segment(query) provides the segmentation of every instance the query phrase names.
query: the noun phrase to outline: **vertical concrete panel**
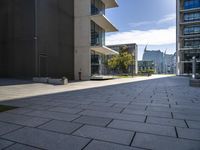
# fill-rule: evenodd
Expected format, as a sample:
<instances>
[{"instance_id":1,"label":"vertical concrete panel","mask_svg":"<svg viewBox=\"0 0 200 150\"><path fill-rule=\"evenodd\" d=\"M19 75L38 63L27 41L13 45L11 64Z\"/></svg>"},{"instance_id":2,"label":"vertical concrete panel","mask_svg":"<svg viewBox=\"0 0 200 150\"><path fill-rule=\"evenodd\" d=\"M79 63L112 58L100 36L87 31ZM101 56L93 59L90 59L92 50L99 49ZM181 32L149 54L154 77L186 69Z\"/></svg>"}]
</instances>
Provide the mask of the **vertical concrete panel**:
<instances>
[{"instance_id":1,"label":"vertical concrete panel","mask_svg":"<svg viewBox=\"0 0 200 150\"><path fill-rule=\"evenodd\" d=\"M74 0L75 6L75 79L78 80L79 78L79 72L81 72L81 76L82 80L89 80L91 75L91 61L90 44L91 36L90 31L90 15L91 1L89 0Z\"/></svg>"}]
</instances>

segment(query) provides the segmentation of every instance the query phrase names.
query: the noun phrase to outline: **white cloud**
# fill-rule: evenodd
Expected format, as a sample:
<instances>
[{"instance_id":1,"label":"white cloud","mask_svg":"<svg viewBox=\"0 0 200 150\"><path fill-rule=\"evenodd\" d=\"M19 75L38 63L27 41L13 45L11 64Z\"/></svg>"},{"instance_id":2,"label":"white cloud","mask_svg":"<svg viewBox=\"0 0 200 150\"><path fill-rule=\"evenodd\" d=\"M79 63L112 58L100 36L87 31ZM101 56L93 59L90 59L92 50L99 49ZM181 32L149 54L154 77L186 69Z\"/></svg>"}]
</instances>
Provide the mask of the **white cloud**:
<instances>
[{"instance_id":1,"label":"white cloud","mask_svg":"<svg viewBox=\"0 0 200 150\"><path fill-rule=\"evenodd\" d=\"M165 16L161 19L159 20L147 21L143 21L139 22L129 23L129 26L132 27L138 27L148 25L152 24L150 25L159 25L167 23L175 23L176 21L176 15L174 12L173 14L169 14Z\"/></svg>"},{"instance_id":2,"label":"white cloud","mask_svg":"<svg viewBox=\"0 0 200 150\"><path fill-rule=\"evenodd\" d=\"M158 24L169 22L175 22L176 20L176 14L174 13L172 14L166 15L164 18L158 21Z\"/></svg>"},{"instance_id":3,"label":"white cloud","mask_svg":"<svg viewBox=\"0 0 200 150\"><path fill-rule=\"evenodd\" d=\"M174 44L176 41L176 28L177 27L173 26L165 29L153 29L144 31L140 30L133 30L125 32L120 32L109 35L106 38L106 45L120 44L129 43L135 43L139 45L146 45L147 43L150 45L157 45Z\"/></svg>"},{"instance_id":4,"label":"white cloud","mask_svg":"<svg viewBox=\"0 0 200 150\"><path fill-rule=\"evenodd\" d=\"M129 22L129 26L134 27L138 27L151 24L156 23L153 21L141 21L143 22L130 23Z\"/></svg>"}]
</instances>

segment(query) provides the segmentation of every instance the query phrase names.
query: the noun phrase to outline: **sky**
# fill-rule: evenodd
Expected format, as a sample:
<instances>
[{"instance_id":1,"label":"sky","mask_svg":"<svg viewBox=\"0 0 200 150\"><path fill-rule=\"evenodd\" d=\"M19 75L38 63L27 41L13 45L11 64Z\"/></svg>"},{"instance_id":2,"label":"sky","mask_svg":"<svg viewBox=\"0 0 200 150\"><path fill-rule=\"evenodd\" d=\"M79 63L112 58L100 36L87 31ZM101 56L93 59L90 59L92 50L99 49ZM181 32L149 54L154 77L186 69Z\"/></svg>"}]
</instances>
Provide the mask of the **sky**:
<instances>
[{"instance_id":1,"label":"sky","mask_svg":"<svg viewBox=\"0 0 200 150\"><path fill-rule=\"evenodd\" d=\"M107 9L106 14L107 18L115 25L120 32L106 33L106 45L119 44L134 43L138 44L138 56L141 61L145 46L148 45L148 50L160 50L169 54L173 54L175 52L176 34L176 0L117 0L119 7L117 8Z\"/></svg>"}]
</instances>

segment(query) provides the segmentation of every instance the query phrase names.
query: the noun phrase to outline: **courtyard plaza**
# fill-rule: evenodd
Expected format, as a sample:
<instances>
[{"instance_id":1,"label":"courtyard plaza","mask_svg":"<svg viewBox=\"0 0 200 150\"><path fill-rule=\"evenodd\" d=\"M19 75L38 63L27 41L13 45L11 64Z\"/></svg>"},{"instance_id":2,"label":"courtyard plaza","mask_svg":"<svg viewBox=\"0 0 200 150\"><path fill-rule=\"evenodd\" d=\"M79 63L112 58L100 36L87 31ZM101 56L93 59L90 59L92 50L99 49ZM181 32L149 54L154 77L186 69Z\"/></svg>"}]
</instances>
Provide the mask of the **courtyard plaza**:
<instances>
[{"instance_id":1,"label":"courtyard plaza","mask_svg":"<svg viewBox=\"0 0 200 150\"><path fill-rule=\"evenodd\" d=\"M0 105L5 105L18 107L15 109L0 113L0 149L11 150L92 150L200 150L200 88L189 87L189 78L166 75L156 75L149 77L140 77L102 81L94 81L72 82L67 85L59 86L35 83L28 81L5 79L0 79Z\"/></svg>"}]
</instances>

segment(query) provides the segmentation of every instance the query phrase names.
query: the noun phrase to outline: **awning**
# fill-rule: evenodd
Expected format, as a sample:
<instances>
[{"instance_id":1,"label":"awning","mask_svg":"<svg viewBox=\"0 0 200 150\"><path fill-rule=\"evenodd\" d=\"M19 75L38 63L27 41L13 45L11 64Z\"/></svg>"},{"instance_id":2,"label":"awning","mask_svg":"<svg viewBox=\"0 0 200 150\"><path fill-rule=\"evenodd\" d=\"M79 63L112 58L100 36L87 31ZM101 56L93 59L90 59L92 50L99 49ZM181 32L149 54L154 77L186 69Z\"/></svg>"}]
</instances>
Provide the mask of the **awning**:
<instances>
[{"instance_id":1,"label":"awning","mask_svg":"<svg viewBox=\"0 0 200 150\"><path fill-rule=\"evenodd\" d=\"M102 0L102 1L105 5L106 8L111 8L118 7L118 4L116 0Z\"/></svg>"},{"instance_id":2,"label":"awning","mask_svg":"<svg viewBox=\"0 0 200 150\"><path fill-rule=\"evenodd\" d=\"M92 45L91 50L101 53L105 55L113 55L120 54L118 52L109 48L105 46L93 46Z\"/></svg>"},{"instance_id":3,"label":"awning","mask_svg":"<svg viewBox=\"0 0 200 150\"><path fill-rule=\"evenodd\" d=\"M114 25L104 16L106 15L100 14L96 15L92 15L91 18L92 22L93 21L98 25L106 31L104 32L114 32L118 31L116 27L114 27Z\"/></svg>"}]
</instances>

